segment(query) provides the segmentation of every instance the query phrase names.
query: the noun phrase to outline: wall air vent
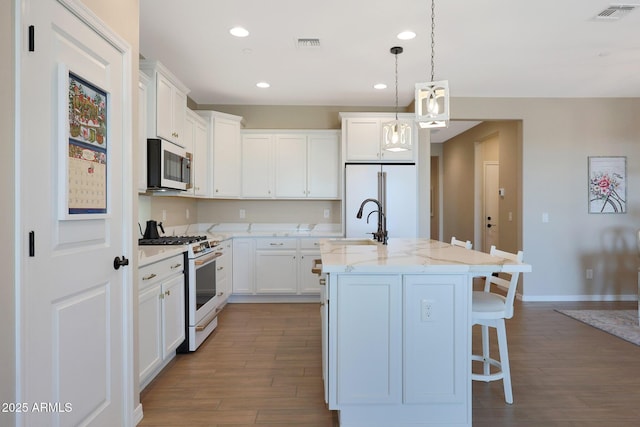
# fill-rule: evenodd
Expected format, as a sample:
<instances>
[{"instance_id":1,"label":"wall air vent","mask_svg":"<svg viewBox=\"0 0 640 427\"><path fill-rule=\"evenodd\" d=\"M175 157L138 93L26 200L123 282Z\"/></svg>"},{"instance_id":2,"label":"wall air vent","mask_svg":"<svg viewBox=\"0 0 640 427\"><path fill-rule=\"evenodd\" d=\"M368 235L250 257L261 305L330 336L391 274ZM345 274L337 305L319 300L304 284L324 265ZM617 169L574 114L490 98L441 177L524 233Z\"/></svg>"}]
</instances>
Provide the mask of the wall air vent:
<instances>
[{"instance_id":1,"label":"wall air vent","mask_svg":"<svg viewBox=\"0 0 640 427\"><path fill-rule=\"evenodd\" d=\"M624 16L638 7L638 5L624 4L614 4L605 9L596 15L593 19L597 21L616 21L620 19Z\"/></svg>"},{"instance_id":2,"label":"wall air vent","mask_svg":"<svg viewBox=\"0 0 640 427\"><path fill-rule=\"evenodd\" d=\"M318 48L322 45L320 45L320 40L317 38L298 38L296 44L297 48Z\"/></svg>"}]
</instances>

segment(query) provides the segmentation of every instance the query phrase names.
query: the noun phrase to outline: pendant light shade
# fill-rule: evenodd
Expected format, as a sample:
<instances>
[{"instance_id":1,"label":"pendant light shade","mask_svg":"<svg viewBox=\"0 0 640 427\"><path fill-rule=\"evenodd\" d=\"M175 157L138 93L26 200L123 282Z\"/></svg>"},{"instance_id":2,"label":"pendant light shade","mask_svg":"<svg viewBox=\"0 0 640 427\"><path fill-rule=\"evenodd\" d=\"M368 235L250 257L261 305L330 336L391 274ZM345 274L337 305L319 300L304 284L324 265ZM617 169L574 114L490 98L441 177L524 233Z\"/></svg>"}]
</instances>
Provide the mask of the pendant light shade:
<instances>
[{"instance_id":1,"label":"pendant light shade","mask_svg":"<svg viewBox=\"0 0 640 427\"><path fill-rule=\"evenodd\" d=\"M449 119L449 94L448 81L436 81L438 82L417 83L415 93L416 120L421 128L434 128L447 127Z\"/></svg>"},{"instance_id":2,"label":"pendant light shade","mask_svg":"<svg viewBox=\"0 0 640 427\"><path fill-rule=\"evenodd\" d=\"M435 128L448 127L449 121L449 88L447 80L438 81L434 81L435 57L435 0L431 0L431 81L424 83L416 83L415 88L415 106L416 120L421 128Z\"/></svg>"},{"instance_id":3,"label":"pendant light shade","mask_svg":"<svg viewBox=\"0 0 640 427\"><path fill-rule=\"evenodd\" d=\"M407 151L411 149L412 140L411 135L411 124L405 121L398 120L398 62L397 55L403 52L403 48L397 46L391 48L390 51L395 57L395 120L383 124L382 129L383 146L386 151L396 152L403 151Z\"/></svg>"}]
</instances>

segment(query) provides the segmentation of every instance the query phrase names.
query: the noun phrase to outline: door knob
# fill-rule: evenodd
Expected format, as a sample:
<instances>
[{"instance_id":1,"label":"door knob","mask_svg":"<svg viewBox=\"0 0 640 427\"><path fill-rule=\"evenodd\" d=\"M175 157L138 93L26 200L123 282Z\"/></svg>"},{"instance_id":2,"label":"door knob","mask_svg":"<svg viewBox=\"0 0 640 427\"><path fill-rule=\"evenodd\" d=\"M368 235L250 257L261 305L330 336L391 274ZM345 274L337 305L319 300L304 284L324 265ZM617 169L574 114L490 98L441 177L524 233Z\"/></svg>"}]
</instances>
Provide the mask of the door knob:
<instances>
[{"instance_id":1,"label":"door knob","mask_svg":"<svg viewBox=\"0 0 640 427\"><path fill-rule=\"evenodd\" d=\"M121 258L117 256L114 258L113 265L115 270L118 270L122 265L123 267L129 265L129 261L123 254L122 258Z\"/></svg>"}]
</instances>

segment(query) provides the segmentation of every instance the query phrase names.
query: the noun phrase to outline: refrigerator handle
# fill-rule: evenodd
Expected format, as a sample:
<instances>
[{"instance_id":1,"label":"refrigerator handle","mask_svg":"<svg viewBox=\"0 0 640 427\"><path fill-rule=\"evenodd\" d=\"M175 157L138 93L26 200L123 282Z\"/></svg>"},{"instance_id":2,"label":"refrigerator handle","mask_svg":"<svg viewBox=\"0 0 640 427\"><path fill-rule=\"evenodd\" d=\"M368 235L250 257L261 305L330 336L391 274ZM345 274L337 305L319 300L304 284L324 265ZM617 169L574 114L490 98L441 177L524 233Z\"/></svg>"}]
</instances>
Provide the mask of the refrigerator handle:
<instances>
[{"instance_id":1,"label":"refrigerator handle","mask_svg":"<svg viewBox=\"0 0 640 427\"><path fill-rule=\"evenodd\" d=\"M387 212L386 205L386 201L387 179L387 173L385 172L379 172L380 176L379 183L379 193L380 201L382 205L383 209L383 213L385 216Z\"/></svg>"}]
</instances>

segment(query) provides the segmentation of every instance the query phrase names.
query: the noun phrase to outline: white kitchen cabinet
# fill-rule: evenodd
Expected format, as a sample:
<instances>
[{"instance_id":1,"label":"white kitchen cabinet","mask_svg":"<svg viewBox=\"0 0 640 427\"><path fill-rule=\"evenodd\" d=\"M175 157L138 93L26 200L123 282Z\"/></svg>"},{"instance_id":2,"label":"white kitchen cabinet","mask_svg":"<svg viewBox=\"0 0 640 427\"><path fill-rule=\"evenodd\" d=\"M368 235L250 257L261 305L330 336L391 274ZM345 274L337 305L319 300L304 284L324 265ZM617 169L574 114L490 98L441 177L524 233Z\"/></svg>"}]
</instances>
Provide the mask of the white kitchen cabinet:
<instances>
[{"instance_id":1,"label":"white kitchen cabinet","mask_svg":"<svg viewBox=\"0 0 640 427\"><path fill-rule=\"evenodd\" d=\"M297 243L296 239L286 238L262 238L256 240L256 254L255 261L256 283L256 293L279 294L297 294Z\"/></svg>"},{"instance_id":2,"label":"white kitchen cabinet","mask_svg":"<svg viewBox=\"0 0 640 427\"><path fill-rule=\"evenodd\" d=\"M163 359L174 355L176 348L185 340L185 282L183 274L162 283L161 290L162 312L163 350Z\"/></svg>"},{"instance_id":3,"label":"white kitchen cabinet","mask_svg":"<svg viewBox=\"0 0 640 427\"><path fill-rule=\"evenodd\" d=\"M242 136L242 196L248 198L270 198L274 197L273 156L274 136L267 134L247 134Z\"/></svg>"},{"instance_id":4,"label":"white kitchen cabinet","mask_svg":"<svg viewBox=\"0 0 640 427\"><path fill-rule=\"evenodd\" d=\"M400 275L331 275L328 280L337 280L337 284L330 288L330 314L329 345L334 363L330 365L330 383L332 374L336 382L330 393L330 405L375 405L396 404L402 402L402 346L403 342L402 313L402 288ZM337 295L333 296L334 289Z\"/></svg>"},{"instance_id":5,"label":"white kitchen cabinet","mask_svg":"<svg viewBox=\"0 0 640 427\"><path fill-rule=\"evenodd\" d=\"M138 345L139 380L142 388L147 385L153 378L175 355L175 349L185 340L185 295L184 256L182 253L139 268Z\"/></svg>"},{"instance_id":6,"label":"white kitchen cabinet","mask_svg":"<svg viewBox=\"0 0 640 427\"><path fill-rule=\"evenodd\" d=\"M208 141L209 147L212 151L212 187L211 198L236 198L241 196L241 136L240 131L243 117L212 111L199 110L196 112L208 122Z\"/></svg>"},{"instance_id":7,"label":"white kitchen cabinet","mask_svg":"<svg viewBox=\"0 0 640 427\"><path fill-rule=\"evenodd\" d=\"M276 135L275 154L275 186L277 198L305 198L334 199L339 198L340 169L339 164L339 137L337 133L332 131L308 131L304 133L280 133Z\"/></svg>"},{"instance_id":8,"label":"white kitchen cabinet","mask_svg":"<svg viewBox=\"0 0 640 427\"><path fill-rule=\"evenodd\" d=\"M323 338L323 374L325 378L325 392L329 409L339 410L341 420L351 420L350 425L410 425L431 426L452 425L471 426L470 331L469 322L472 274L439 274L427 273L395 274L383 271L379 273L329 273L321 302L326 310L321 311Z\"/></svg>"},{"instance_id":9,"label":"white kitchen cabinet","mask_svg":"<svg viewBox=\"0 0 640 427\"><path fill-rule=\"evenodd\" d=\"M314 238L300 238L299 241L298 272L298 292L301 294L319 294L321 289L318 275L312 272L311 270L314 266L316 260L321 258L319 246L319 240Z\"/></svg>"},{"instance_id":10,"label":"white kitchen cabinet","mask_svg":"<svg viewBox=\"0 0 640 427\"><path fill-rule=\"evenodd\" d=\"M346 162L413 162L417 157L415 153L418 146L418 134L413 119L413 115L399 114L398 119L406 121L412 125L412 150L397 152L385 151L382 146L382 128L385 123L395 119L395 113L341 113L342 123L342 138L344 146L344 156Z\"/></svg>"},{"instance_id":11,"label":"white kitchen cabinet","mask_svg":"<svg viewBox=\"0 0 640 427\"><path fill-rule=\"evenodd\" d=\"M188 108L185 120L184 140L186 152L191 153L191 188L188 188L186 192L181 192L181 195L201 197L210 197L210 184L211 180L210 175L211 166L210 159L210 151L208 141L208 125L206 120Z\"/></svg>"},{"instance_id":12,"label":"white kitchen cabinet","mask_svg":"<svg viewBox=\"0 0 640 427\"><path fill-rule=\"evenodd\" d=\"M255 293L255 276L254 272L255 260L255 244L254 239L248 238L233 238L233 250L232 287L234 295L251 294Z\"/></svg>"},{"instance_id":13,"label":"white kitchen cabinet","mask_svg":"<svg viewBox=\"0 0 640 427\"><path fill-rule=\"evenodd\" d=\"M147 104L149 77L143 73L139 73L138 90L138 137L137 141L138 151L138 193L144 193L147 189L147 111L148 109Z\"/></svg>"},{"instance_id":14,"label":"white kitchen cabinet","mask_svg":"<svg viewBox=\"0 0 640 427\"><path fill-rule=\"evenodd\" d=\"M305 198L308 196L307 181L307 138L305 134L292 134L286 135L276 135L275 148L275 196L278 198Z\"/></svg>"},{"instance_id":15,"label":"white kitchen cabinet","mask_svg":"<svg viewBox=\"0 0 640 427\"><path fill-rule=\"evenodd\" d=\"M221 255L216 260L216 290L218 295L221 300L221 305L225 304L232 292L232 257L233 251L232 240L230 239L219 243L221 244L214 249Z\"/></svg>"},{"instance_id":16,"label":"white kitchen cabinet","mask_svg":"<svg viewBox=\"0 0 640 427\"><path fill-rule=\"evenodd\" d=\"M158 137L184 147L186 136L184 132L187 101L188 88L163 65L159 61L140 60L140 69L150 77L151 81L148 92L148 110L147 131L149 137Z\"/></svg>"}]
</instances>

